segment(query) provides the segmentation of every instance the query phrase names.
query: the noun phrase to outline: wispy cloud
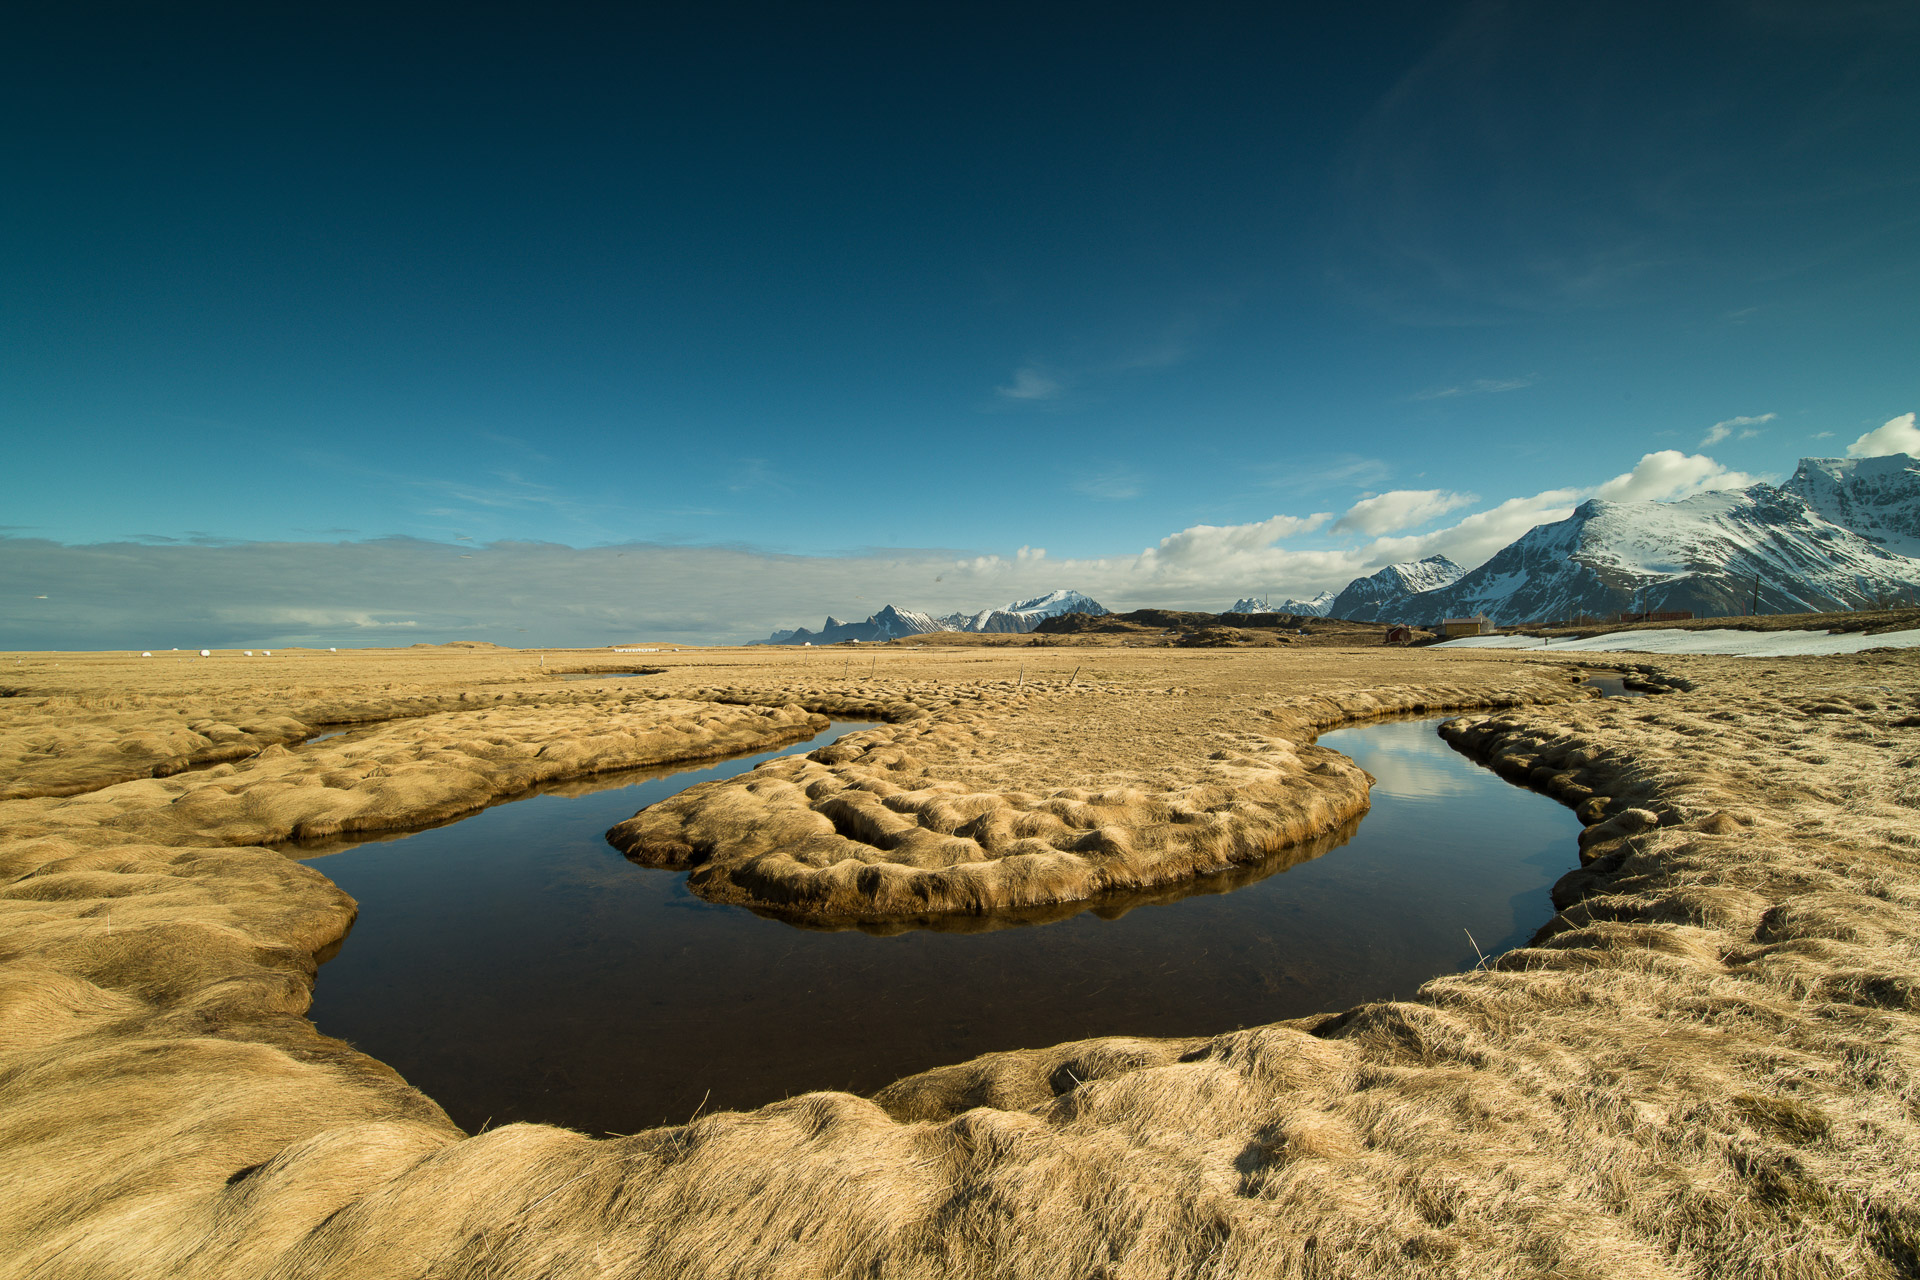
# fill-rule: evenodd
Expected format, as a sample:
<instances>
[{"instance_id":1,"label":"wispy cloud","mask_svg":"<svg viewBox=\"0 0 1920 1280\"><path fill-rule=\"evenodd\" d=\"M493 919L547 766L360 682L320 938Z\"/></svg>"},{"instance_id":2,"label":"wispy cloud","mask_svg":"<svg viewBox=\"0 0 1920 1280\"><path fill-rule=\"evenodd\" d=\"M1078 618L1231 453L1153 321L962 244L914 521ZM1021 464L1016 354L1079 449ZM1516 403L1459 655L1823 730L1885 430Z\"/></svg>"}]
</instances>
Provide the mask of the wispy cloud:
<instances>
[{"instance_id":1,"label":"wispy cloud","mask_svg":"<svg viewBox=\"0 0 1920 1280\"><path fill-rule=\"evenodd\" d=\"M1521 389L1535 385L1538 378L1529 376L1517 378L1497 379L1478 379L1462 384L1433 388L1416 393L1408 398L1414 401L1427 401L1483 394L1494 394Z\"/></svg>"},{"instance_id":2,"label":"wispy cloud","mask_svg":"<svg viewBox=\"0 0 1920 1280\"><path fill-rule=\"evenodd\" d=\"M1003 399L1018 402L1032 402L1055 400L1067 390L1067 384L1063 379L1029 363L1017 369L1010 383L996 388L996 394Z\"/></svg>"},{"instance_id":3,"label":"wispy cloud","mask_svg":"<svg viewBox=\"0 0 1920 1280\"><path fill-rule=\"evenodd\" d=\"M1387 464L1381 459L1348 454L1305 465L1292 463L1264 468L1271 474L1262 483L1265 488L1286 492L1321 492L1342 486L1369 488L1383 483L1391 473Z\"/></svg>"},{"instance_id":4,"label":"wispy cloud","mask_svg":"<svg viewBox=\"0 0 1920 1280\"><path fill-rule=\"evenodd\" d=\"M294 451L294 457L307 468L351 477L388 494L400 527L439 538L457 535L499 536L524 526L519 513L544 512L562 521L566 536L583 540L612 540L631 535L631 509L620 505L580 500L569 487L539 482L512 468L489 468L476 477L455 477L397 472L374 465L365 457L305 448ZM518 445L511 437L497 437L502 444ZM328 530L332 536L357 532L353 530Z\"/></svg>"},{"instance_id":5,"label":"wispy cloud","mask_svg":"<svg viewBox=\"0 0 1920 1280\"><path fill-rule=\"evenodd\" d=\"M480 438L516 451L533 460L542 463L550 463L552 459L522 439L502 433L483 431L478 433Z\"/></svg>"},{"instance_id":6,"label":"wispy cloud","mask_svg":"<svg viewBox=\"0 0 1920 1280\"><path fill-rule=\"evenodd\" d=\"M1708 448L1729 438L1745 439L1758 435L1762 426L1776 418L1777 414L1771 412L1755 416L1737 416L1717 422L1708 430L1697 447Z\"/></svg>"},{"instance_id":7,"label":"wispy cloud","mask_svg":"<svg viewBox=\"0 0 1920 1280\"><path fill-rule=\"evenodd\" d=\"M729 476L726 488L733 493L746 493L756 491L766 491L781 494L791 494L792 490L785 477L768 459L757 457L743 457L736 460Z\"/></svg>"},{"instance_id":8,"label":"wispy cloud","mask_svg":"<svg viewBox=\"0 0 1920 1280\"><path fill-rule=\"evenodd\" d=\"M1144 484L1142 478L1130 469L1119 467L1110 467L1104 469L1075 475L1070 482L1070 488L1082 495L1108 501L1122 501L1137 498L1143 492Z\"/></svg>"},{"instance_id":9,"label":"wispy cloud","mask_svg":"<svg viewBox=\"0 0 1920 1280\"><path fill-rule=\"evenodd\" d=\"M1109 333L1097 339L1066 340L1062 350L1031 356L1016 367L1009 382L995 388L995 397L1002 402L1037 404L1074 400L1099 392L1101 386L1133 376L1172 368L1188 362L1198 348L1201 334L1233 306L1229 300L1203 299L1156 323L1137 325L1124 334Z\"/></svg>"}]
</instances>

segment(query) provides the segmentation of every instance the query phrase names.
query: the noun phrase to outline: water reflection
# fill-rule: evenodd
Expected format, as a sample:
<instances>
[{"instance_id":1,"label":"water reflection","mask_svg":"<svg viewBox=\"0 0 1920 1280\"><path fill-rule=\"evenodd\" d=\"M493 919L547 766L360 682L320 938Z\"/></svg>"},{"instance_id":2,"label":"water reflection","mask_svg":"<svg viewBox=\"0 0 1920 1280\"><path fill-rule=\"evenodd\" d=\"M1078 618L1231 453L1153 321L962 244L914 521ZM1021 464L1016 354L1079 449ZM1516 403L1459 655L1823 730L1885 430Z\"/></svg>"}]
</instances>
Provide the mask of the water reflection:
<instances>
[{"instance_id":1,"label":"water reflection","mask_svg":"<svg viewBox=\"0 0 1920 1280\"><path fill-rule=\"evenodd\" d=\"M1363 765L1376 779L1371 793L1377 806L1382 796L1418 801L1472 795L1480 784L1478 770L1462 769L1460 756L1434 732L1432 718L1412 718L1402 721L1378 721L1358 730L1341 730L1321 736L1320 743L1353 756L1357 748L1367 754ZM1390 732L1391 724L1415 724L1425 726L1422 730Z\"/></svg>"},{"instance_id":2,"label":"water reflection","mask_svg":"<svg viewBox=\"0 0 1920 1280\"><path fill-rule=\"evenodd\" d=\"M605 828L688 784L746 768L765 755L627 782L606 776L505 804L432 831L337 849L315 863L362 903L362 915L344 949L321 971L313 1016L321 1028L392 1064L466 1126L534 1119L613 1133L684 1120L696 1107L746 1107L815 1088L868 1092L904 1074L986 1052L1106 1034L1201 1035L1413 992L1425 978L1475 963L1467 929L1488 953L1522 943L1551 913L1546 887L1574 862L1575 819L1556 803L1503 782L1439 743L1432 719L1373 725L1322 736L1379 778L1373 809L1347 843L1166 892L1064 907L1061 914L968 921L959 930L813 931L704 902L686 891L683 875L634 867L601 839Z\"/></svg>"}]
</instances>

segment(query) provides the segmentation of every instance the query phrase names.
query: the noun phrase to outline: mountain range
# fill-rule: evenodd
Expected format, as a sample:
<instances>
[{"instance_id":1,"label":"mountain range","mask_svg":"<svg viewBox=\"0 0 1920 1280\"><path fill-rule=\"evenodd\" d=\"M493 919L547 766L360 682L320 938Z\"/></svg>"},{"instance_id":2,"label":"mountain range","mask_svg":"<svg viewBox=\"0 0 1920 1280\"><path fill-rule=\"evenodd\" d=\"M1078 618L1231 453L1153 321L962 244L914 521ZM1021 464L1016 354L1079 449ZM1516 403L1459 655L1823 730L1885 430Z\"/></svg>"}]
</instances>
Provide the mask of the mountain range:
<instances>
[{"instance_id":1,"label":"mountain range","mask_svg":"<svg viewBox=\"0 0 1920 1280\"><path fill-rule=\"evenodd\" d=\"M1328 616L1328 609L1337 596L1335 591L1326 591L1305 600L1288 598L1271 604L1266 597L1247 597L1239 600L1224 613L1231 614L1254 614L1271 613L1304 616Z\"/></svg>"},{"instance_id":2,"label":"mountain range","mask_svg":"<svg viewBox=\"0 0 1920 1280\"><path fill-rule=\"evenodd\" d=\"M1792 479L1781 485L1755 484L1744 489L1704 492L1673 502L1587 501L1564 520L1535 527L1475 569L1465 572L1440 558L1390 568L1350 584L1329 610L1335 618L1424 622L1483 613L1496 624L1612 617L1624 611L1690 611L1699 617L1862 608L1920 590L1920 507L1920 461L1905 455L1866 459L1803 459ZM1422 569L1448 579L1418 590Z\"/></svg>"},{"instance_id":3,"label":"mountain range","mask_svg":"<svg viewBox=\"0 0 1920 1280\"><path fill-rule=\"evenodd\" d=\"M1045 619L1070 612L1101 616L1110 611L1077 591L1057 590L1042 596L971 614L957 613L938 616L888 605L862 621L846 622L829 615L818 632L804 628L776 631L761 644L831 644L851 640L870 642L944 631L983 633L1027 633Z\"/></svg>"},{"instance_id":4,"label":"mountain range","mask_svg":"<svg viewBox=\"0 0 1920 1280\"><path fill-rule=\"evenodd\" d=\"M1907 454L1868 458L1806 458L1787 482L1700 493L1673 502L1586 501L1564 520L1536 526L1471 571L1442 555L1393 565L1307 600L1239 599L1227 613L1283 613L1370 622L1429 623L1483 613L1496 625L1611 617L1624 612L1688 611L1700 616L1844 610L1920 597L1920 461ZM940 616L888 606L861 622L844 622L830 615L820 630L777 631L762 644L788 644L883 640L942 631L1024 633L1061 614L1105 615L1110 611L1079 592L1062 590L994 610Z\"/></svg>"}]
</instances>

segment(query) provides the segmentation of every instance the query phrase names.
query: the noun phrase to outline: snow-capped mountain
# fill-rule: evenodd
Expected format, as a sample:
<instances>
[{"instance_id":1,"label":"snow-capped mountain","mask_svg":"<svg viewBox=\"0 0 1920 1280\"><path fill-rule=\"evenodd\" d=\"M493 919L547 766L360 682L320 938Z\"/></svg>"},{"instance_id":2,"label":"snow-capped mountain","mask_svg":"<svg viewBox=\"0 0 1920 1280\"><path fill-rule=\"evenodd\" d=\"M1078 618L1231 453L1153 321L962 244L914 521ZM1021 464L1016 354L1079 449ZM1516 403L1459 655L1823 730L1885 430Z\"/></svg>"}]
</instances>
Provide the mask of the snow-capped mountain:
<instances>
[{"instance_id":1,"label":"snow-capped mountain","mask_svg":"<svg viewBox=\"0 0 1920 1280\"><path fill-rule=\"evenodd\" d=\"M1227 611L1314 614L1358 621L1426 623L1483 612L1498 624L1611 617L1626 611L1690 611L1699 616L1743 615L1756 607L1762 613L1844 610L1920 594L1920 459L1903 454L1864 459L1806 458L1785 485L1710 492L1669 503L1588 501L1563 521L1537 526L1469 573L1443 555L1391 566L1308 601L1244 598ZM778 631L764 643L832 643L845 639L880 640L941 630L1028 632L1047 618L1069 613L1104 615L1109 611L1078 592L1058 591L999 609L939 617L889 606L860 623L828 618L821 631Z\"/></svg>"},{"instance_id":2,"label":"snow-capped mountain","mask_svg":"<svg viewBox=\"0 0 1920 1280\"><path fill-rule=\"evenodd\" d=\"M1847 610L1920 588L1920 560L1896 554L1819 514L1799 495L1763 483L1745 489L1708 492L1670 503L1587 501L1565 520L1535 527L1479 567L1447 586L1402 599L1389 610L1398 619L1419 622L1484 613L1497 624L1610 617L1624 611L1690 611L1699 616L1740 615L1757 608L1762 613Z\"/></svg>"},{"instance_id":3,"label":"snow-capped mountain","mask_svg":"<svg viewBox=\"0 0 1920 1280\"><path fill-rule=\"evenodd\" d=\"M1047 618L1069 613L1082 613L1094 616L1104 615L1109 611L1096 602L1076 591L1057 590L1048 594L1025 601L1015 602L1001 609L988 609L971 616L956 614L940 620L946 624L942 629L974 632L1017 633L1029 632Z\"/></svg>"},{"instance_id":4,"label":"snow-capped mountain","mask_svg":"<svg viewBox=\"0 0 1920 1280\"><path fill-rule=\"evenodd\" d=\"M1289 598L1279 602L1274 607L1273 612L1322 617L1330 616L1330 608L1340 593L1333 590L1326 590L1306 600Z\"/></svg>"},{"instance_id":5,"label":"snow-capped mountain","mask_svg":"<svg viewBox=\"0 0 1920 1280\"><path fill-rule=\"evenodd\" d=\"M846 622L829 615L819 632L801 628L788 631L777 631L761 644L829 644L851 639L866 641L884 640L951 629L943 619L937 619L925 613L900 609L890 604L861 622Z\"/></svg>"},{"instance_id":6,"label":"snow-capped mountain","mask_svg":"<svg viewBox=\"0 0 1920 1280\"><path fill-rule=\"evenodd\" d=\"M1231 614L1276 613L1309 616L1326 616L1327 608L1338 594L1333 591L1326 591L1307 600L1285 599L1271 604L1266 597L1250 597L1239 600L1224 613Z\"/></svg>"},{"instance_id":7,"label":"snow-capped mountain","mask_svg":"<svg viewBox=\"0 0 1920 1280\"><path fill-rule=\"evenodd\" d=\"M1322 616L1358 621L1401 621L1406 601L1413 596L1445 588L1460 579L1466 570L1442 554L1421 560L1391 565L1367 577L1355 579L1331 600Z\"/></svg>"},{"instance_id":8,"label":"snow-capped mountain","mask_svg":"<svg viewBox=\"0 0 1920 1280\"><path fill-rule=\"evenodd\" d=\"M1069 613L1082 613L1097 616L1107 614L1107 609L1077 591L1057 590L1046 595L969 615L960 613L938 616L888 605L862 622L844 622L830 615L819 632L801 628L774 632L763 644L830 644L848 640L879 641L942 631L1029 633L1045 619Z\"/></svg>"},{"instance_id":9,"label":"snow-capped mountain","mask_svg":"<svg viewBox=\"0 0 1920 1280\"><path fill-rule=\"evenodd\" d=\"M1794 476L1781 488L1805 500L1811 508L1832 523L1851 530L1889 550L1908 556L1920 556L1920 460L1904 453L1872 458L1802 458Z\"/></svg>"}]
</instances>

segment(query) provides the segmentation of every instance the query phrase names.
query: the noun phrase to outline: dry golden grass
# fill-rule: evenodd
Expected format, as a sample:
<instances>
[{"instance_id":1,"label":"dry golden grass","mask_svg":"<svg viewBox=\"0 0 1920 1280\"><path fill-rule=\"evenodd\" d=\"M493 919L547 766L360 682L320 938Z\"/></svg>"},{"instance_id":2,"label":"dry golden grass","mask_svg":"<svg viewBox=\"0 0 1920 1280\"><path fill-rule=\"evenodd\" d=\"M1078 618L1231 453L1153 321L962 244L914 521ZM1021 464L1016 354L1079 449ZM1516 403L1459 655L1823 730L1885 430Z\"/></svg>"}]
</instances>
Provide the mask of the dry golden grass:
<instances>
[{"instance_id":1,"label":"dry golden grass","mask_svg":"<svg viewBox=\"0 0 1920 1280\"><path fill-rule=\"evenodd\" d=\"M1018 910L1159 886L1258 862L1345 825L1367 810L1369 779L1351 760L1309 743L1323 725L1387 713L1585 698L1564 673L1501 667L1499 685L1385 685L1291 698L1237 685L1222 707L1220 692L1057 677L954 689L936 680L901 682L893 691L914 708L900 723L856 733L808 755L767 763L746 775L691 788L613 828L608 839L644 865L693 870L688 883L700 896L814 921L850 921ZM791 690L811 707L823 690Z\"/></svg>"},{"instance_id":2,"label":"dry golden grass","mask_svg":"<svg viewBox=\"0 0 1920 1280\"><path fill-rule=\"evenodd\" d=\"M731 651L653 657L663 676L561 685L521 653L339 655L283 677L43 657L0 705L0 742L40 732L74 748L58 787L93 779L98 790L0 803L0 1141L9 1177L0 1205L0 1273L42 1276L1040 1276L1901 1276L1920 1268L1920 781L1920 661L1910 654L1783 660L1661 659L1690 688L1651 700L1523 704L1572 668L1543 655L1308 651L1105 652L1068 688L1068 668L1018 674L1018 649L882 654L866 677L828 658ZM630 725L634 741L680 713L656 691L716 716L796 704L810 714L884 711L892 723L815 766L851 789L876 753L912 753L930 780L986 795L1135 784L1162 795L1219 784L1210 752L1244 742L1255 780L1319 726L1448 691L1506 709L1469 716L1452 731L1458 744L1582 808L1584 865L1555 889L1560 911L1531 946L1428 984L1414 999L1188 1041L1113 1038L992 1056L902 1080L871 1099L824 1093L610 1141L521 1124L469 1138L386 1068L315 1032L304 1018L316 955L341 938L354 908L324 877L268 849L230 846L218 820L80 821L86 810L197 776L125 781L113 740L193 715L245 729L249 710L313 725L324 707L409 718L335 743L394 753L424 776L469 769L465 725L496 716L507 764L603 721ZM261 780L317 776L271 755L250 764Z\"/></svg>"}]
</instances>

